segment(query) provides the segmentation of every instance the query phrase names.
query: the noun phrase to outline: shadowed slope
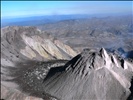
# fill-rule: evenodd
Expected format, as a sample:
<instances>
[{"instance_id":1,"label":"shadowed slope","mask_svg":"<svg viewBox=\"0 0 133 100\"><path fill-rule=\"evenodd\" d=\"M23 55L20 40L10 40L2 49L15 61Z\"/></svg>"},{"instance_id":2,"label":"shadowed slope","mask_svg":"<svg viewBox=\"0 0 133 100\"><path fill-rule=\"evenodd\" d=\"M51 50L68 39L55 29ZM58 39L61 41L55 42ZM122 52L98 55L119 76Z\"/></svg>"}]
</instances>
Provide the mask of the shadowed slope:
<instances>
[{"instance_id":1,"label":"shadowed slope","mask_svg":"<svg viewBox=\"0 0 133 100\"><path fill-rule=\"evenodd\" d=\"M14 90L14 92L12 91L8 92L8 93L5 97L3 91L2 94L3 92L2 98L3 98L7 100L12 100L17 98L17 95L19 95L18 97L19 100L26 100L27 96L39 97L38 99L36 98L35 100L42 100L40 99L39 98L44 98L50 100L51 97L49 95L43 94L43 80L46 76L48 72L51 67L60 67L64 65L67 61L68 60L58 60L54 61L43 62L33 61L28 61L24 63L18 63L13 67L8 66L4 67L2 67L2 72L1 76L2 80L2 85L11 88L9 89L14 89L19 90L22 92L16 91ZM12 97L13 96L12 93L16 94L16 96ZM23 97L22 99L20 98L21 96Z\"/></svg>"}]
</instances>

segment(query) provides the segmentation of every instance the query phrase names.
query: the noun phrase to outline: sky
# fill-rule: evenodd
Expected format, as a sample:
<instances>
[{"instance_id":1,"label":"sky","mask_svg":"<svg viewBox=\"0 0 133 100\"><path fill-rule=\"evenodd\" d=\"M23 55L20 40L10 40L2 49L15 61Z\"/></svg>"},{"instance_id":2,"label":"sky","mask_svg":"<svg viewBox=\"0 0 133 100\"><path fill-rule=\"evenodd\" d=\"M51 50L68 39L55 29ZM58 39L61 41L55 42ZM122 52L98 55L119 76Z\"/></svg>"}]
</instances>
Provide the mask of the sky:
<instances>
[{"instance_id":1,"label":"sky","mask_svg":"<svg viewBox=\"0 0 133 100\"><path fill-rule=\"evenodd\" d=\"M133 12L133 6L132 8L133 2L131 1L1 1L1 16L2 18L15 17L23 17L32 16L49 15L60 15L77 14L117 14L121 13L126 14L132 14Z\"/></svg>"}]
</instances>

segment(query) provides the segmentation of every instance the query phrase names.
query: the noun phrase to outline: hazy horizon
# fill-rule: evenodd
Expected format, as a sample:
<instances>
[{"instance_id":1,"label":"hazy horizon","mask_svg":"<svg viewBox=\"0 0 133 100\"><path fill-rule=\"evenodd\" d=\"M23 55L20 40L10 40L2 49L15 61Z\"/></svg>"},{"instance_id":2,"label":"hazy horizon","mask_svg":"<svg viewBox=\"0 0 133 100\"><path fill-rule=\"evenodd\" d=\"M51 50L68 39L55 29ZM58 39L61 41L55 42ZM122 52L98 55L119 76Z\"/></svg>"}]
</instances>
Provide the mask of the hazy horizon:
<instances>
[{"instance_id":1,"label":"hazy horizon","mask_svg":"<svg viewBox=\"0 0 133 100\"><path fill-rule=\"evenodd\" d=\"M43 16L60 15L81 15L79 14L84 15L82 14L89 15L98 15L96 14L103 15L111 15L128 14L132 14L133 10L132 3L132 1L2 1L1 4L1 17L2 19L11 18L17 18L22 17L20 18L26 17L39 16Z\"/></svg>"}]
</instances>

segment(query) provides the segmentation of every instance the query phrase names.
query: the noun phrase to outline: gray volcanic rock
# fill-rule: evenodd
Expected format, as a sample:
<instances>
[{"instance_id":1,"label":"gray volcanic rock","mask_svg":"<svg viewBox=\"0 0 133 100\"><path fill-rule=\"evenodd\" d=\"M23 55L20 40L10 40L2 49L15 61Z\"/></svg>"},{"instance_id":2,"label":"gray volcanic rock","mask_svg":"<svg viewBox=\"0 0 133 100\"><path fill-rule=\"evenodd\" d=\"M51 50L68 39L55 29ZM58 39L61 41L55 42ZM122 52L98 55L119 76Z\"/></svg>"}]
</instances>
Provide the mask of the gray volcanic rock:
<instances>
[{"instance_id":1,"label":"gray volcanic rock","mask_svg":"<svg viewBox=\"0 0 133 100\"><path fill-rule=\"evenodd\" d=\"M133 63L130 62L124 59L117 57L117 56L110 53L107 53L105 49L102 49L98 52L97 52L93 50L86 50L81 53L68 62L64 67L60 68L51 68L51 69L48 74L44 80L43 86L44 94L48 94L60 100L128 100L126 99L131 100L133 99L132 95L132 91L133 83L132 85L131 80L133 77Z\"/></svg>"}]
</instances>

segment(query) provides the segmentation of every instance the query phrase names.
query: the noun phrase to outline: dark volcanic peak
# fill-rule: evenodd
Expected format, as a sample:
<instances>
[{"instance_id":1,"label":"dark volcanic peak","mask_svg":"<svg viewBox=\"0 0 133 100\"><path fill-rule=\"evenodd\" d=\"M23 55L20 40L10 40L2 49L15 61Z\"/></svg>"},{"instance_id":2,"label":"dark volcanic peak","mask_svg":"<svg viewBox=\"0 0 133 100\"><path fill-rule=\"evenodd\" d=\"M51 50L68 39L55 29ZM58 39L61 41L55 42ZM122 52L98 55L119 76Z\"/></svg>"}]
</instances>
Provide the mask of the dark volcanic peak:
<instances>
[{"instance_id":1,"label":"dark volcanic peak","mask_svg":"<svg viewBox=\"0 0 133 100\"><path fill-rule=\"evenodd\" d=\"M43 84L44 92L45 93L57 98L60 100L125 100L129 98L133 98L131 96L131 79L133 75L133 63L127 61L123 59L119 59L116 55L110 53L109 55L105 49L102 49L98 52L97 52L93 50L85 50L80 54L75 57L67 63L64 67L60 68L51 68L51 69L45 79Z\"/></svg>"}]
</instances>

